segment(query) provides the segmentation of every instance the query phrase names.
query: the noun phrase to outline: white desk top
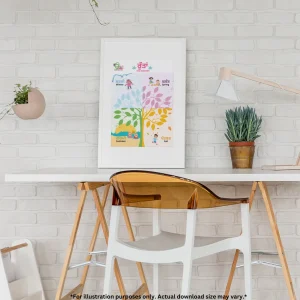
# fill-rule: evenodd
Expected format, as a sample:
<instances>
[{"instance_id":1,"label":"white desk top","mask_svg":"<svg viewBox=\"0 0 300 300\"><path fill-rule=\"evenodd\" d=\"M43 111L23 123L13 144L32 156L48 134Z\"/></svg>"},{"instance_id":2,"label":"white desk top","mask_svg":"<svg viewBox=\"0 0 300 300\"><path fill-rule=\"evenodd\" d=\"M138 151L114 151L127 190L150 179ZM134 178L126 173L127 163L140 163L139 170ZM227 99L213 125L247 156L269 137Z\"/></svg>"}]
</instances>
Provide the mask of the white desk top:
<instances>
[{"instance_id":1,"label":"white desk top","mask_svg":"<svg viewBox=\"0 0 300 300\"><path fill-rule=\"evenodd\" d=\"M290 182L295 181L300 181L300 170L278 171L255 169L235 169L227 168L221 169L212 168L208 169L156 169L151 171L155 171L175 175L197 181L202 182L247 182L260 181L273 182L286 181ZM78 168L72 168L56 169L43 169L35 171L30 171L21 173L5 174L5 182L107 182L112 174L121 170L117 169Z\"/></svg>"}]
</instances>

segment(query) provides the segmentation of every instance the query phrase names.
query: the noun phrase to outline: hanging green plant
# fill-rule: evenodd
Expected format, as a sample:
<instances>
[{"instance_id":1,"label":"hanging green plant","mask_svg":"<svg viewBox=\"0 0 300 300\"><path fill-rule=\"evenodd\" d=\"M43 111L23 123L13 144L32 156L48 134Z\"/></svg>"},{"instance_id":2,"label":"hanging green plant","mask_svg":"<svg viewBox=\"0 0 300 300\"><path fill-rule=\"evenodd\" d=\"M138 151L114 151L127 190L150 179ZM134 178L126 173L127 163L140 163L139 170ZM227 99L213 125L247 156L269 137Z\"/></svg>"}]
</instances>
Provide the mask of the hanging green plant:
<instances>
[{"instance_id":1,"label":"hanging green plant","mask_svg":"<svg viewBox=\"0 0 300 300\"><path fill-rule=\"evenodd\" d=\"M99 5L97 0L89 0L89 3L96 17L98 22L100 25L105 26L109 24L109 23L104 22L100 20L95 10L95 7L98 7Z\"/></svg>"},{"instance_id":2,"label":"hanging green plant","mask_svg":"<svg viewBox=\"0 0 300 300\"><path fill-rule=\"evenodd\" d=\"M13 115L13 111L19 118L24 119L36 119L40 117L44 112L46 104L45 99L42 93L36 88L32 88L32 83L30 80L30 83L25 85L15 84L15 90L14 88L15 97L13 101L5 106L0 113L0 121L7 115Z\"/></svg>"}]
</instances>

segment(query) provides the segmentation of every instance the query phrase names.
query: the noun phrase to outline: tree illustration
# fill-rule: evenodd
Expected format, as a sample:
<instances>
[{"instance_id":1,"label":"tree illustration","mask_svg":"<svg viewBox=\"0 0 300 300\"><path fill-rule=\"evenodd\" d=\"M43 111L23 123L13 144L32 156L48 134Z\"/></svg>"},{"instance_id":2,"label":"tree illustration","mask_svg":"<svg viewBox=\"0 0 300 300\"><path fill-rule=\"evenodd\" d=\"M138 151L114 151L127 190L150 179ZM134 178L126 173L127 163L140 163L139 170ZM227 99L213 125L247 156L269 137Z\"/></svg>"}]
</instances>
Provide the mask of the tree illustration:
<instances>
[{"instance_id":1,"label":"tree illustration","mask_svg":"<svg viewBox=\"0 0 300 300\"><path fill-rule=\"evenodd\" d=\"M171 114L172 108L170 107L171 103L171 96L166 97L160 92L158 87L153 88L144 86L141 91L137 90L128 92L121 95L114 106L115 109L114 114L114 118L119 120L118 125L126 124L126 126L133 125L140 133L140 138L139 147L144 147L144 132L145 126L153 131L167 122L168 116ZM171 130L170 126L168 130Z\"/></svg>"}]
</instances>

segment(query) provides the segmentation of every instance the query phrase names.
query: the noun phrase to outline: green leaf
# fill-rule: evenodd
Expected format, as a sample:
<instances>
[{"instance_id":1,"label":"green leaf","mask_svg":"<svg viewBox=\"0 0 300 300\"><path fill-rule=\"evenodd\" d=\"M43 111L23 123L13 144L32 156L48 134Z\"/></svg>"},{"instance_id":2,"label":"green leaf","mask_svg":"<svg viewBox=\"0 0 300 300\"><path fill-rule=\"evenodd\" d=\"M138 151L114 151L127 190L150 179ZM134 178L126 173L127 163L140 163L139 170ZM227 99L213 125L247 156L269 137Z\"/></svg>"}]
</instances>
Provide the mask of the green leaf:
<instances>
[{"instance_id":1,"label":"green leaf","mask_svg":"<svg viewBox=\"0 0 300 300\"><path fill-rule=\"evenodd\" d=\"M131 124L131 120L129 120L126 124L126 126L129 126Z\"/></svg>"},{"instance_id":2,"label":"green leaf","mask_svg":"<svg viewBox=\"0 0 300 300\"><path fill-rule=\"evenodd\" d=\"M117 119L121 118L121 115L115 115L114 118Z\"/></svg>"},{"instance_id":3,"label":"green leaf","mask_svg":"<svg viewBox=\"0 0 300 300\"><path fill-rule=\"evenodd\" d=\"M121 114L121 111L119 110L114 111L115 114Z\"/></svg>"},{"instance_id":4,"label":"green leaf","mask_svg":"<svg viewBox=\"0 0 300 300\"><path fill-rule=\"evenodd\" d=\"M126 116L131 116L131 113L127 112L125 112Z\"/></svg>"},{"instance_id":5,"label":"green leaf","mask_svg":"<svg viewBox=\"0 0 300 300\"><path fill-rule=\"evenodd\" d=\"M123 119L120 119L119 124L120 125L124 124L123 123Z\"/></svg>"},{"instance_id":6,"label":"green leaf","mask_svg":"<svg viewBox=\"0 0 300 300\"><path fill-rule=\"evenodd\" d=\"M137 119L137 115L136 113L133 117L133 120L136 120Z\"/></svg>"},{"instance_id":7,"label":"green leaf","mask_svg":"<svg viewBox=\"0 0 300 300\"><path fill-rule=\"evenodd\" d=\"M138 124L138 121L135 121L133 125L135 128Z\"/></svg>"},{"instance_id":8,"label":"green leaf","mask_svg":"<svg viewBox=\"0 0 300 300\"><path fill-rule=\"evenodd\" d=\"M225 112L225 119L227 126L227 131L225 136L228 140L233 142L246 141L253 141L259 137L258 133L261 127L262 121L262 117L258 117L254 108L246 107L238 107L234 109L230 109Z\"/></svg>"}]
</instances>

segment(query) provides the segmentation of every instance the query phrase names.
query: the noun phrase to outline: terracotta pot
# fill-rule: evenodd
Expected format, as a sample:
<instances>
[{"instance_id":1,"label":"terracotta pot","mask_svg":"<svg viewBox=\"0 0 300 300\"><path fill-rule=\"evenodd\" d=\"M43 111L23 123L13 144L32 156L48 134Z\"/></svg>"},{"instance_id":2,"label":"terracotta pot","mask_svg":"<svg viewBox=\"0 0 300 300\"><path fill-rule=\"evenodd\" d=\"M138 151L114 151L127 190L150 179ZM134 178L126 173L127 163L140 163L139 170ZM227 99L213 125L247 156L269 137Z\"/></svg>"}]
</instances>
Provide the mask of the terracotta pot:
<instances>
[{"instance_id":1,"label":"terracotta pot","mask_svg":"<svg viewBox=\"0 0 300 300\"><path fill-rule=\"evenodd\" d=\"M14 113L20 118L25 120L30 119L36 119L40 117L44 112L46 105L45 100L43 95L39 90L35 88L31 88L29 93L28 94L28 103L26 104L18 104L13 106Z\"/></svg>"},{"instance_id":2,"label":"terracotta pot","mask_svg":"<svg viewBox=\"0 0 300 300\"><path fill-rule=\"evenodd\" d=\"M233 169L237 168L252 168L255 149L255 147L254 142L230 142L229 144L231 156L232 164Z\"/></svg>"}]
</instances>

